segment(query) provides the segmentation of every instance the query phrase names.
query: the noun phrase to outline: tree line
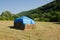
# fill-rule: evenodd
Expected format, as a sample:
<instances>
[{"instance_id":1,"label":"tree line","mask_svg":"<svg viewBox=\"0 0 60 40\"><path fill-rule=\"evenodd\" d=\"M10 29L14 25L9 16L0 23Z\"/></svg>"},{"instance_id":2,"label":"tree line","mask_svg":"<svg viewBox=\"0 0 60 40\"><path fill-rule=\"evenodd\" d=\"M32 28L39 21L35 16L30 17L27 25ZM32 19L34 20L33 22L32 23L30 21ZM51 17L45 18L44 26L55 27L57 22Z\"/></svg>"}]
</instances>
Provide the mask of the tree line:
<instances>
[{"instance_id":1,"label":"tree line","mask_svg":"<svg viewBox=\"0 0 60 40\"><path fill-rule=\"evenodd\" d=\"M18 15L14 14L13 14L9 11L5 11L3 12L2 12L0 16L0 20L15 20L13 19L18 18Z\"/></svg>"},{"instance_id":2,"label":"tree line","mask_svg":"<svg viewBox=\"0 0 60 40\"><path fill-rule=\"evenodd\" d=\"M14 19L22 16L26 16L31 18L36 21L40 21L53 22L60 22L60 1L59 0L55 0L47 4L42 6L35 9L30 10L28 11L24 11L16 14L12 14L10 11L6 11L2 12L0 16L0 20L14 20Z\"/></svg>"}]
</instances>

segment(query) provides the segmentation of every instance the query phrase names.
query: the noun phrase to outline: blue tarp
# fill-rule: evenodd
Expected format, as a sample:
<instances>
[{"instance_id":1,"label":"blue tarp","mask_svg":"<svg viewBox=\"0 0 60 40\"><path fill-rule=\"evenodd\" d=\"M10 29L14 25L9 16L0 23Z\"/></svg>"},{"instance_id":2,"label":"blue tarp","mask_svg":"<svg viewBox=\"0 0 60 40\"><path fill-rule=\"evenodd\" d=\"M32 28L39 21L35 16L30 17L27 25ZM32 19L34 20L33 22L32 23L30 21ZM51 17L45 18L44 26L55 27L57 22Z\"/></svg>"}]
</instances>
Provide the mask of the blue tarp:
<instances>
[{"instance_id":1,"label":"blue tarp","mask_svg":"<svg viewBox=\"0 0 60 40\"><path fill-rule=\"evenodd\" d=\"M21 16L23 17L17 18L15 19L14 22L15 23L19 22L25 25L26 24L35 24L34 20L32 20L32 19L25 16Z\"/></svg>"}]
</instances>

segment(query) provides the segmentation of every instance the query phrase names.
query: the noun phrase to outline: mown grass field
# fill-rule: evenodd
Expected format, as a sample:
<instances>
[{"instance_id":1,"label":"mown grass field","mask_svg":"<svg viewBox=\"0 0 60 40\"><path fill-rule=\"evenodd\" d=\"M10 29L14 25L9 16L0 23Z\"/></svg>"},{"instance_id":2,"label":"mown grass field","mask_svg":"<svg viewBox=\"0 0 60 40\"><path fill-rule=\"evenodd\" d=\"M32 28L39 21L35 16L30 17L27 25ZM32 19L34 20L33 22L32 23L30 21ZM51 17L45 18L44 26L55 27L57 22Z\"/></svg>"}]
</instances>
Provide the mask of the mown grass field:
<instances>
[{"instance_id":1,"label":"mown grass field","mask_svg":"<svg viewBox=\"0 0 60 40\"><path fill-rule=\"evenodd\" d=\"M36 22L36 29L28 30L19 30L11 28L9 27L13 26L13 21L0 21L0 40L60 40L60 24L59 23L47 22Z\"/></svg>"}]
</instances>

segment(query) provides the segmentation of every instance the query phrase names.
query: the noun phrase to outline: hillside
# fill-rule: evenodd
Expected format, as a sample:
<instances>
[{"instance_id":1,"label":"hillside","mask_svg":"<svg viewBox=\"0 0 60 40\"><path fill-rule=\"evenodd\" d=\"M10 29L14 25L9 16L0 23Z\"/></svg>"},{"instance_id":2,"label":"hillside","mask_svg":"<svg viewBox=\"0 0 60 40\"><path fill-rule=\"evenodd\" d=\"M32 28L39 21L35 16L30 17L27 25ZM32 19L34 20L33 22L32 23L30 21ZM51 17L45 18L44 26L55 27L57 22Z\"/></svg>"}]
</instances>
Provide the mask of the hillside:
<instances>
[{"instance_id":1,"label":"hillside","mask_svg":"<svg viewBox=\"0 0 60 40\"><path fill-rule=\"evenodd\" d=\"M56 0L58 1L54 1L47 4L41 7L37 8L37 11L39 9L44 12L56 11L60 11L60 1Z\"/></svg>"},{"instance_id":2,"label":"hillside","mask_svg":"<svg viewBox=\"0 0 60 40\"><path fill-rule=\"evenodd\" d=\"M54 1L42 6L43 7L39 7L35 9L27 11L22 12L17 15L23 16L24 15L25 15L30 17L36 20L44 21L54 21L55 23L55 21L59 22L60 20L60 1L58 0L54 0ZM45 19L46 20L44 20L44 19Z\"/></svg>"},{"instance_id":3,"label":"hillside","mask_svg":"<svg viewBox=\"0 0 60 40\"><path fill-rule=\"evenodd\" d=\"M1 17L0 15L0 20L13 20L18 17L23 16L27 16L37 21L41 21L52 22L60 22L60 1L59 0L55 0L42 6L35 9L33 9L26 11L21 12L17 14L12 14L11 12L7 11L2 12Z\"/></svg>"},{"instance_id":4,"label":"hillside","mask_svg":"<svg viewBox=\"0 0 60 40\"><path fill-rule=\"evenodd\" d=\"M60 1L58 0L54 0L53 2L47 3L47 4L42 6L35 9L30 10L28 11L24 11L20 13L26 14L25 13L29 14L27 13L36 13L47 12L56 11L60 11Z\"/></svg>"}]
</instances>

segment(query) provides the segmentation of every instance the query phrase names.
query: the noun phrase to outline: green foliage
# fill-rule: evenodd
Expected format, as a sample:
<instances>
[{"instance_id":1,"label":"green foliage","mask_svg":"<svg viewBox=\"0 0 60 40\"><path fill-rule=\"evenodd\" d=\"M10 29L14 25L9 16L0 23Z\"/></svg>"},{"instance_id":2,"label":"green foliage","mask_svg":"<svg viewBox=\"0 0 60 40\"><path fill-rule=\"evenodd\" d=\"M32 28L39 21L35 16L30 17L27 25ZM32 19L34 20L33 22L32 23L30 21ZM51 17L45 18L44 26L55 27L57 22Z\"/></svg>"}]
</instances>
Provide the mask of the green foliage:
<instances>
[{"instance_id":1,"label":"green foliage","mask_svg":"<svg viewBox=\"0 0 60 40\"><path fill-rule=\"evenodd\" d=\"M41 21L52 22L60 22L60 1L59 0L55 0L41 7L38 7L38 8L27 11L24 11L17 14L13 14L9 11L6 11L2 12L1 17L0 15L0 20L14 20L16 18L23 16L27 16L37 21Z\"/></svg>"},{"instance_id":2,"label":"green foliage","mask_svg":"<svg viewBox=\"0 0 60 40\"><path fill-rule=\"evenodd\" d=\"M10 11L5 11L3 12L2 13L0 17L0 20L13 20L19 16L17 15L12 14Z\"/></svg>"},{"instance_id":3,"label":"green foliage","mask_svg":"<svg viewBox=\"0 0 60 40\"><path fill-rule=\"evenodd\" d=\"M27 15L28 17L32 18L32 19L37 20L39 21L40 20L40 21L51 21L51 22L60 22L60 1L59 0L55 0L53 2L51 2L41 7L38 7L38 8L32 10L29 10L29 11L25 11L25 14L23 12L22 15ZM19 13L19 14L21 14ZM28 14L28 15L27 14Z\"/></svg>"}]
</instances>

